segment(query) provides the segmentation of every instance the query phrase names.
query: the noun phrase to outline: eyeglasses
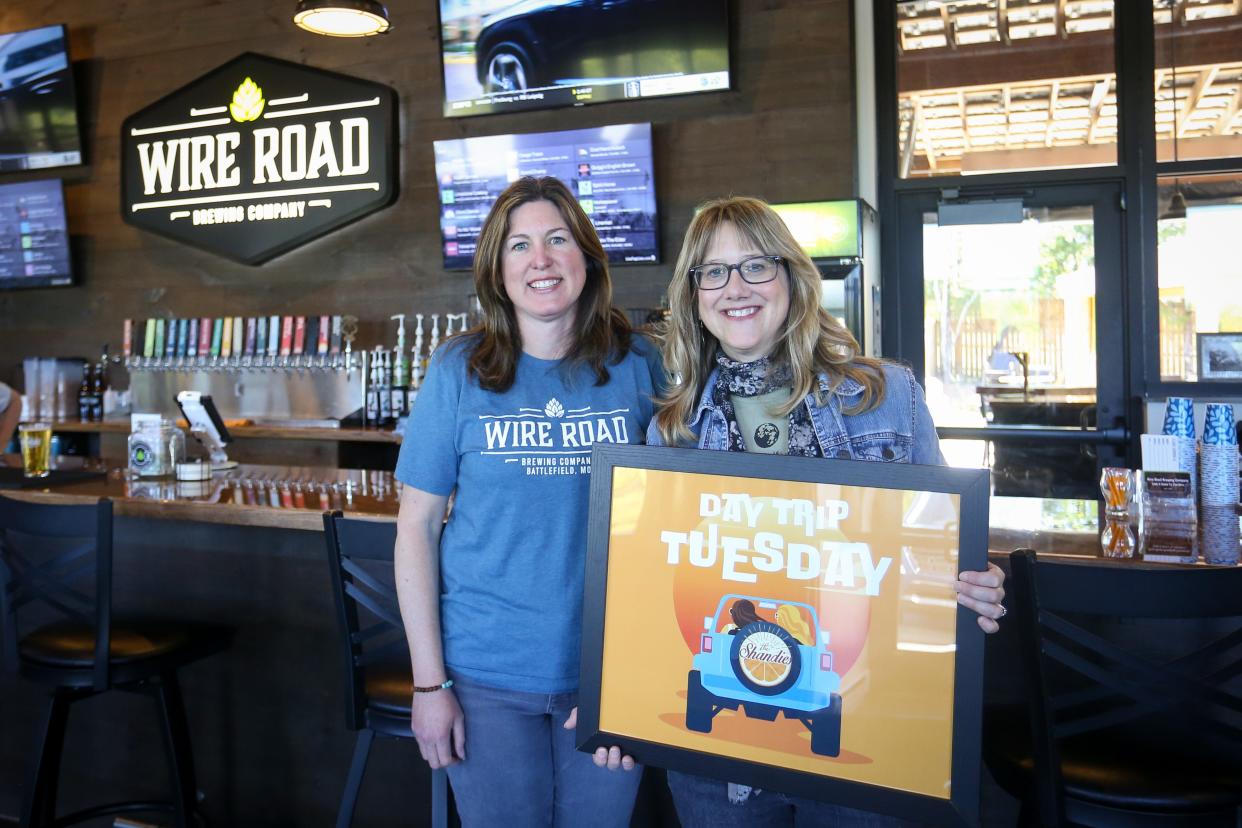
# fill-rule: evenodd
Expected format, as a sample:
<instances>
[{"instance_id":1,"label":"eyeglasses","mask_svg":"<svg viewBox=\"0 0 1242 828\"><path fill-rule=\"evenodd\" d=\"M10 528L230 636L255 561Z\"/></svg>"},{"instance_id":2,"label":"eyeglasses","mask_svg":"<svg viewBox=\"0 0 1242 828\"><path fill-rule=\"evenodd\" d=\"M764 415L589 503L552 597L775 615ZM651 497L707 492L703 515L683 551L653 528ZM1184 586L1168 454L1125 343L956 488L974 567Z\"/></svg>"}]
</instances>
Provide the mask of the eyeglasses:
<instances>
[{"instance_id":1,"label":"eyeglasses","mask_svg":"<svg viewBox=\"0 0 1242 828\"><path fill-rule=\"evenodd\" d=\"M736 269L744 282L752 285L770 282L776 278L784 261L783 257L771 255L746 258L737 264L711 263L690 267L689 274L696 287L701 290L715 290L723 288L728 283L732 270Z\"/></svg>"}]
</instances>

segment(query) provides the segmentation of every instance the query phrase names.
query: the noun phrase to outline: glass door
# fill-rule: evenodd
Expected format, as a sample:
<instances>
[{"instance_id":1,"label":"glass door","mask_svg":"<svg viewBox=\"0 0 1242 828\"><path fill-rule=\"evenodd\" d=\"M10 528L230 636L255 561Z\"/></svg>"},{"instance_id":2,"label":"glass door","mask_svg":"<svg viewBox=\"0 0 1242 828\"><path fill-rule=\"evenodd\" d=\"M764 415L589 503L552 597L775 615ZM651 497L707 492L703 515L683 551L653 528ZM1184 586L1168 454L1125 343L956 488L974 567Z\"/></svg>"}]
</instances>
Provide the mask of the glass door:
<instances>
[{"instance_id":1,"label":"glass door","mask_svg":"<svg viewBox=\"0 0 1242 828\"><path fill-rule=\"evenodd\" d=\"M941 435L943 451L950 465L991 468L996 495L1096 499L1099 466L1123 462L1128 437L1125 420L1124 308L1121 269L1121 214L1116 186L1095 185L1033 187L994 193L955 191L905 193L899 199L901 313L899 355L921 372L929 407Z\"/></svg>"}]
</instances>

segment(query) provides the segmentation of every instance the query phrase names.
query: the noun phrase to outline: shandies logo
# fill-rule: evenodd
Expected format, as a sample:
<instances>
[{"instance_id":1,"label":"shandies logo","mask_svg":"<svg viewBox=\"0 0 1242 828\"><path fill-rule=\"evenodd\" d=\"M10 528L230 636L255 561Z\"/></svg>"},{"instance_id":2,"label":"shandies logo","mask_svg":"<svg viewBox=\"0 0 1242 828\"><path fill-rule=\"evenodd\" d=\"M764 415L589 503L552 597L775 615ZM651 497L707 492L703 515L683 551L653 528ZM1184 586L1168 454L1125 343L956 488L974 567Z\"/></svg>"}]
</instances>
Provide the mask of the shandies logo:
<instances>
[{"instance_id":1,"label":"shandies logo","mask_svg":"<svg viewBox=\"0 0 1242 828\"><path fill-rule=\"evenodd\" d=\"M122 213L127 223L247 264L259 264L392 203L396 196L394 121L396 94L387 86L255 54L244 54L126 119L122 131Z\"/></svg>"},{"instance_id":2,"label":"shandies logo","mask_svg":"<svg viewBox=\"0 0 1242 828\"><path fill-rule=\"evenodd\" d=\"M740 659L743 671L756 683L765 686L772 686L780 683L788 673L792 660L790 646L775 634L765 631L760 631L746 638L740 649Z\"/></svg>"}]
</instances>

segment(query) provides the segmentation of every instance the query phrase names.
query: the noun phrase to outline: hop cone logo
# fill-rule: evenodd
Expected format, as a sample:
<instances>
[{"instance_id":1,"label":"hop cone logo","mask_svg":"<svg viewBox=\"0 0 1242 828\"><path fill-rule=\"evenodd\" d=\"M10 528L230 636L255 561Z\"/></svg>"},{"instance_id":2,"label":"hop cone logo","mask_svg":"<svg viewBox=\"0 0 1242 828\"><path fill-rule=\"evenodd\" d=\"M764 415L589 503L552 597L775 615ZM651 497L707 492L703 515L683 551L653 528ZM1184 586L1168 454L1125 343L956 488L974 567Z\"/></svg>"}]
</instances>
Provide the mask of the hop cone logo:
<instances>
[{"instance_id":1,"label":"hop cone logo","mask_svg":"<svg viewBox=\"0 0 1242 828\"><path fill-rule=\"evenodd\" d=\"M564 409L562 404L556 399L552 397L545 407L545 414L551 418L559 418L564 416Z\"/></svg>"},{"instance_id":2,"label":"hop cone logo","mask_svg":"<svg viewBox=\"0 0 1242 828\"><path fill-rule=\"evenodd\" d=\"M256 120L261 114L265 105L262 89L247 76L240 86L235 90L229 109L234 120L238 122L244 122Z\"/></svg>"}]
</instances>

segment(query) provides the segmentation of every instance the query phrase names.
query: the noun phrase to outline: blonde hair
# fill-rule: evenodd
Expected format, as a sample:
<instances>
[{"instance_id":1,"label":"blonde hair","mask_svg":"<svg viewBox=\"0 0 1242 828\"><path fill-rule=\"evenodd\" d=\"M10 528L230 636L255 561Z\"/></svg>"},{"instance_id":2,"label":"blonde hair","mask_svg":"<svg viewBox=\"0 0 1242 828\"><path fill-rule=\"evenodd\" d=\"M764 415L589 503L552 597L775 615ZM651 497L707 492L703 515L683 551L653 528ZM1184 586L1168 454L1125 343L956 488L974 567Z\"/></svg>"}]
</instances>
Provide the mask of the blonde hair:
<instances>
[{"instance_id":1,"label":"blonde hair","mask_svg":"<svg viewBox=\"0 0 1242 828\"><path fill-rule=\"evenodd\" d=\"M871 410L882 402L885 390L881 362L861 355L857 340L820 305L821 275L780 218L766 202L755 198L734 196L709 201L700 208L688 227L668 290L669 314L658 336L667 375L680 383L671 386L657 401L656 425L665 443L673 445L694 439L688 425L714 367L718 339L700 323L697 290L690 275L690 268L701 263L718 230L727 223L764 254L782 256L788 279L789 309L786 325L770 357L773 362L789 365L793 377L791 398L773 413L785 416L813 392L818 403L823 403L817 375L828 375L831 391L846 377L861 383L864 392L858 404L844 411L849 415Z\"/></svg>"},{"instance_id":2,"label":"blonde hair","mask_svg":"<svg viewBox=\"0 0 1242 828\"><path fill-rule=\"evenodd\" d=\"M794 605L785 604L778 607L775 615L776 623L786 630L803 644L809 646L813 640L810 627Z\"/></svg>"}]
</instances>

